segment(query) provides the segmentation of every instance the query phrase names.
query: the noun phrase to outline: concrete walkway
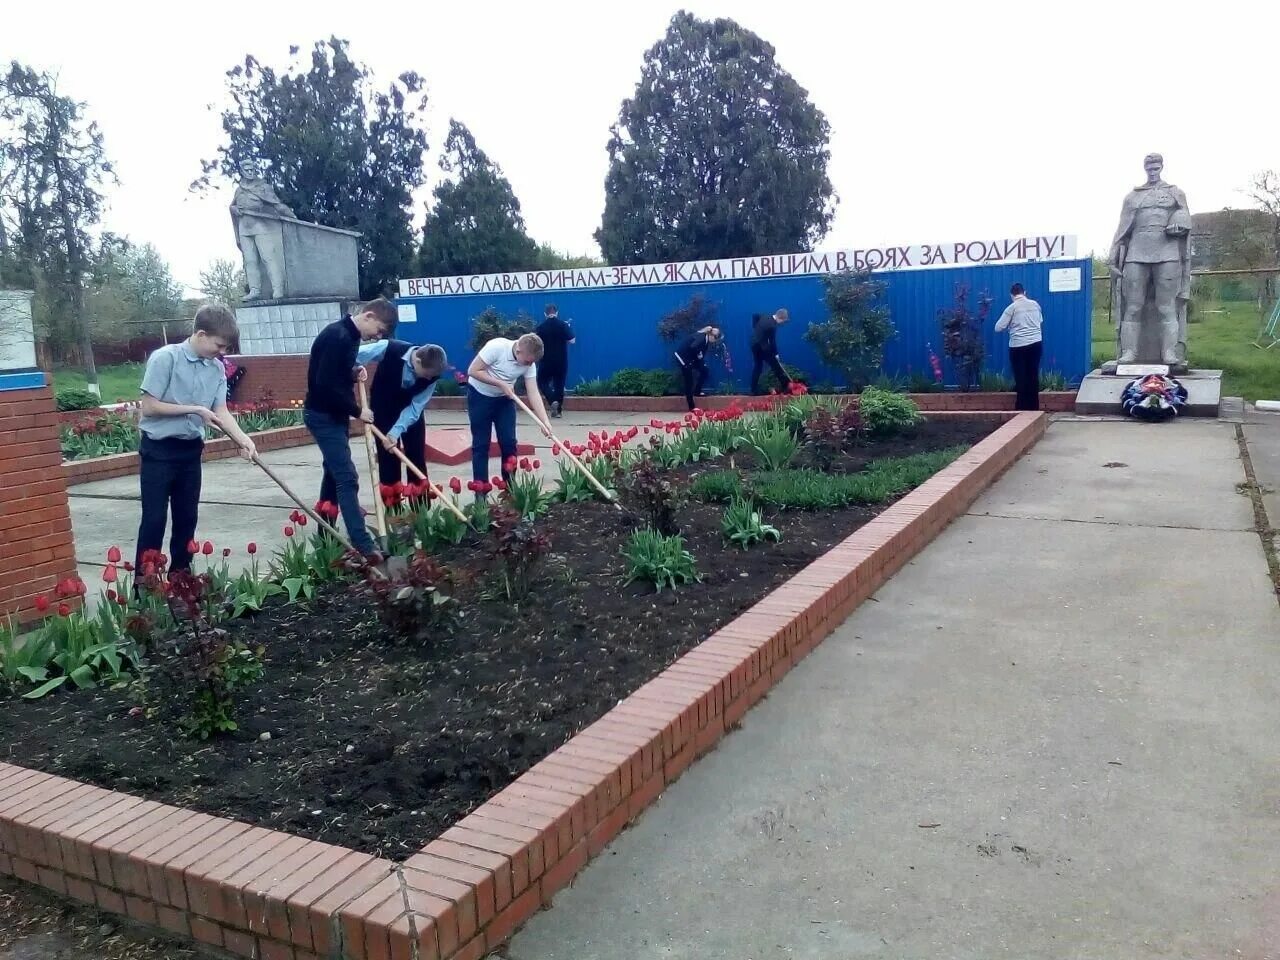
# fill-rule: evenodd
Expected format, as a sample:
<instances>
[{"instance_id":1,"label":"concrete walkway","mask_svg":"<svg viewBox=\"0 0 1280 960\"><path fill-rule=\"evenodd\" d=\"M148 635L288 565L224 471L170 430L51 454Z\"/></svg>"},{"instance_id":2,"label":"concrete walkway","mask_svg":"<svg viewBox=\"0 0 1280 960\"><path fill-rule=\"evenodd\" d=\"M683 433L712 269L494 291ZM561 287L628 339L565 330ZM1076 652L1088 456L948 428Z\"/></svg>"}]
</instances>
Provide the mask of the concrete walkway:
<instances>
[{"instance_id":1,"label":"concrete walkway","mask_svg":"<svg viewBox=\"0 0 1280 960\"><path fill-rule=\"evenodd\" d=\"M698 763L502 953L511 960L655 960L659 958L939 960L1280 957L1280 613L1263 558L1232 424L1188 421L1164 425L1058 421L1034 450L792 673L715 751Z\"/></svg>"}]
</instances>

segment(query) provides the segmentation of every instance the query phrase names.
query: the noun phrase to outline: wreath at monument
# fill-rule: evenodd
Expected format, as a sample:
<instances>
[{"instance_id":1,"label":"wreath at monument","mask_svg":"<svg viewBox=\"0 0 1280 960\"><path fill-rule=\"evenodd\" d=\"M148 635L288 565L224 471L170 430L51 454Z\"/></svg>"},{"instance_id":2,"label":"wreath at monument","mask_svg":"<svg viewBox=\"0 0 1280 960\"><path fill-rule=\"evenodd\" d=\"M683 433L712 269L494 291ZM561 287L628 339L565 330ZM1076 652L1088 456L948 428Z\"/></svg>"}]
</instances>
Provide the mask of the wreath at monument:
<instances>
[{"instance_id":1,"label":"wreath at monument","mask_svg":"<svg viewBox=\"0 0 1280 960\"><path fill-rule=\"evenodd\" d=\"M1122 408L1126 414L1142 420L1157 422L1175 418L1186 403L1188 393L1186 387L1173 377L1153 374L1133 379L1124 389L1121 399Z\"/></svg>"}]
</instances>

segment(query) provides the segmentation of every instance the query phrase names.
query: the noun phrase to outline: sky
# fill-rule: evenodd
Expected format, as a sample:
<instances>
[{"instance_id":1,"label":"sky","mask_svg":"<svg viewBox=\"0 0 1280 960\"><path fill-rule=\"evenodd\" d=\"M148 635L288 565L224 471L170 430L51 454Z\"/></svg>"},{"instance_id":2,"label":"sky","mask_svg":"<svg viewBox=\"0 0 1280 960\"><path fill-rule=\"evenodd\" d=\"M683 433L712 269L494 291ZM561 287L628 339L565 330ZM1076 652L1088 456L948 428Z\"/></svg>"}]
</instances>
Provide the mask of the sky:
<instances>
[{"instance_id":1,"label":"sky","mask_svg":"<svg viewBox=\"0 0 1280 960\"><path fill-rule=\"evenodd\" d=\"M238 256L228 213L230 189L192 195L187 188L220 141L219 109L226 100L225 71L249 54L283 68L291 43L304 48L333 34L351 41L352 54L388 80L408 68L425 76L429 95L429 182L418 198L415 220L421 223L450 116L461 120L512 181L532 237L568 252L599 254L592 237L603 210L609 128L639 78L643 53L661 37L672 14L682 7L704 18L729 16L775 45L778 59L826 115L832 128L829 174L841 201L822 250L1067 233L1078 236L1080 253L1108 248L1124 194L1143 179L1142 158L1151 150L1165 154L1165 179L1185 189L1192 212L1249 205L1242 190L1255 170L1280 167L1280 120L1273 60L1280 43L1280 4L1254 0L1206 3L1073 0L1070 4L919 0L911 3L844 4L789 0L613 4L567 0L472 3L337 2L188 4L59 0L52 5L7 3L0 34L0 63L13 59L57 73L61 92L87 102L119 175L102 227L156 246L188 289L212 258Z\"/></svg>"}]
</instances>

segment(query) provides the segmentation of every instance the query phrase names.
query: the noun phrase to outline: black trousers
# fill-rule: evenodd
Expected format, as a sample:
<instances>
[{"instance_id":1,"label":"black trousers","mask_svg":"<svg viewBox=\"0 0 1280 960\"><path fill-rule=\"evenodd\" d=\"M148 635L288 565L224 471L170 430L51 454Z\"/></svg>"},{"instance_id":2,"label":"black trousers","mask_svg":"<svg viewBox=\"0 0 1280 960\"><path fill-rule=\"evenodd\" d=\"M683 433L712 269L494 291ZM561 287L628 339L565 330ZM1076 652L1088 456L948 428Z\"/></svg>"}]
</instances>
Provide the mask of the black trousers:
<instances>
[{"instance_id":1,"label":"black trousers","mask_svg":"<svg viewBox=\"0 0 1280 960\"><path fill-rule=\"evenodd\" d=\"M538 363L537 383L538 388L547 403L558 403L563 404L567 374L567 364L546 364L545 359Z\"/></svg>"},{"instance_id":2,"label":"black trousers","mask_svg":"<svg viewBox=\"0 0 1280 960\"><path fill-rule=\"evenodd\" d=\"M785 391L790 384L790 380L780 362L776 353L768 353L752 347L753 367L750 383L750 389L753 396L760 393L759 380L765 365L769 366L777 379L779 384L778 391Z\"/></svg>"},{"instance_id":3,"label":"black trousers","mask_svg":"<svg viewBox=\"0 0 1280 960\"><path fill-rule=\"evenodd\" d=\"M1039 370L1042 352L1042 342L1038 341L1032 344L1010 348L1009 352L1010 362L1015 382L1016 400L1015 409L1022 411L1039 411Z\"/></svg>"},{"instance_id":4,"label":"black trousers","mask_svg":"<svg viewBox=\"0 0 1280 960\"><path fill-rule=\"evenodd\" d=\"M389 485L402 481L417 483L419 478L408 470L397 456L384 448L380 441L376 441L380 484ZM401 436L402 451L415 466L425 475L427 474L425 451L425 422L421 418ZM384 435L394 424L394 418L385 426L375 420L375 424Z\"/></svg>"},{"instance_id":5,"label":"black trousers","mask_svg":"<svg viewBox=\"0 0 1280 960\"><path fill-rule=\"evenodd\" d=\"M192 556L187 547L196 532L202 476L201 459L204 444L202 440L154 439L143 433L140 443L140 494L142 515L138 533L135 566L138 571L142 570L142 554L148 550L162 550L165 532L171 511L172 523L169 554L171 570L190 570Z\"/></svg>"},{"instance_id":6,"label":"black trousers","mask_svg":"<svg viewBox=\"0 0 1280 960\"><path fill-rule=\"evenodd\" d=\"M695 409L696 403L694 398L696 394L702 394L709 371L704 362L681 364L681 371L685 395L689 410Z\"/></svg>"}]
</instances>

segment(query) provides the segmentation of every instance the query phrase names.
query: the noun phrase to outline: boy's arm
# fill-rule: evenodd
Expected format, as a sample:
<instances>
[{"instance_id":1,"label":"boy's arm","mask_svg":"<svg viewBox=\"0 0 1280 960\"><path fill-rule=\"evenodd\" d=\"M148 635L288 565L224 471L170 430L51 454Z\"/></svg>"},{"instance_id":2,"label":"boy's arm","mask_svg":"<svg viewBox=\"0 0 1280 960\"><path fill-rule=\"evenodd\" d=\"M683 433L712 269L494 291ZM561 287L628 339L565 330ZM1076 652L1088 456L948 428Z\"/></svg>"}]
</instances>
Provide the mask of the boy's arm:
<instances>
[{"instance_id":1,"label":"boy's arm","mask_svg":"<svg viewBox=\"0 0 1280 960\"><path fill-rule=\"evenodd\" d=\"M434 394L437 385L434 381L424 390L415 395L390 430L385 434L389 443L383 444L389 448L399 441L403 434L421 418L428 403Z\"/></svg>"},{"instance_id":2,"label":"boy's arm","mask_svg":"<svg viewBox=\"0 0 1280 960\"><path fill-rule=\"evenodd\" d=\"M362 366L377 360L381 360L385 355L389 341L385 340L380 340L362 344L357 350L357 364Z\"/></svg>"},{"instance_id":3,"label":"boy's arm","mask_svg":"<svg viewBox=\"0 0 1280 960\"><path fill-rule=\"evenodd\" d=\"M490 373L489 361L484 357L488 348L487 346L478 353L469 366L467 372L468 378L473 378L498 389L508 396L514 396L514 385Z\"/></svg>"},{"instance_id":4,"label":"boy's arm","mask_svg":"<svg viewBox=\"0 0 1280 960\"><path fill-rule=\"evenodd\" d=\"M995 326L995 332L1002 332L1008 327L1011 321L1013 313L1013 306L1011 303L1003 312Z\"/></svg>"},{"instance_id":5,"label":"boy's arm","mask_svg":"<svg viewBox=\"0 0 1280 960\"><path fill-rule=\"evenodd\" d=\"M525 387L529 406L535 414L544 437L551 438L552 432L549 426L549 419L540 392L537 387L536 376L536 364L530 366L529 372L525 376Z\"/></svg>"},{"instance_id":6,"label":"boy's arm","mask_svg":"<svg viewBox=\"0 0 1280 960\"><path fill-rule=\"evenodd\" d=\"M213 419L212 411L200 405L174 403L158 399L166 390L173 373L173 354L167 351L157 351L148 359L140 389L141 393L140 409L143 416L181 416L196 415L201 416L206 423L211 423Z\"/></svg>"},{"instance_id":7,"label":"boy's arm","mask_svg":"<svg viewBox=\"0 0 1280 960\"><path fill-rule=\"evenodd\" d=\"M247 434L245 434L223 399L219 401L212 412L219 427L236 443L240 446L242 455L247 459L252 459L257 455L256 446Z\"/></svg>"}]
</instances>

